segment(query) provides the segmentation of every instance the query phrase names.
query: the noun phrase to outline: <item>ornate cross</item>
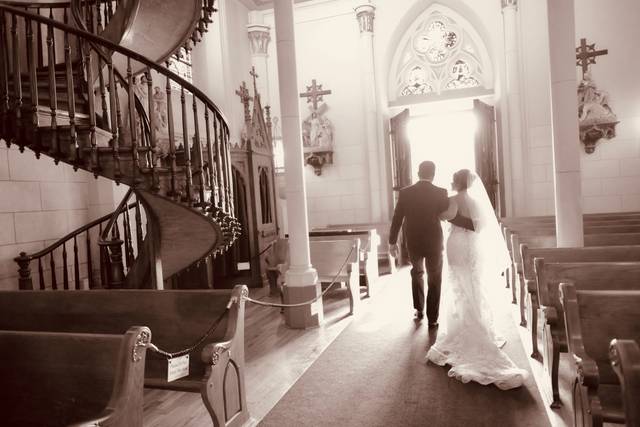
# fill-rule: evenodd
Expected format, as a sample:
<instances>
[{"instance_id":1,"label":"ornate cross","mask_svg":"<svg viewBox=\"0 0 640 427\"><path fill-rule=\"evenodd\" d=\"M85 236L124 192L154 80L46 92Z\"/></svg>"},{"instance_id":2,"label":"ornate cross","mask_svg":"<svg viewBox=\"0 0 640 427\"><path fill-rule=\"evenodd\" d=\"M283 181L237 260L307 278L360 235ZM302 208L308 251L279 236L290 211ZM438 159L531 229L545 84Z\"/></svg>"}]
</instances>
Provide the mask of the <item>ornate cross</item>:
<instances>
[{"instance_id":1,"label":"ornate cross","mask_svg":"<svg viewBox=\"0 0 640 427\"><path fill-rule=\"evenodd\" d=\"M307 86L307 92L299 94L301 98L307 98L307 103L313 103L313 111L317 111L318 102L323 101L323 95L327 95L332 93L331 90L322 90L322 85L316 85L316 79L312 79L312 86Z\"/></svg>"},{"instance_id":2,"label":"ornate cross","mask_svg":"<svg viewBox=\"0 0 640 427\"><path fill-rule=\"evenodd\" d=\"M244 106L245 120L246 122L250 122L251 119L249 107L249 102L251 98L245 82L243 81L239 89L234 92L240 97L240 99Z\"/></svg>"},{"instance_id":3,"label":"ornate cross","mask_svg":"<svg viewBox=\"0 0 640 427\"><path fill-rule=\"evenodd\" d=\"M608 49L600 50L595 50L595 44L587 44L585 38L580 39L580 46L576 50L576 65L581 66L582 70L583 76L588 70L589 65L596 63L595 59L596 57L608 54Z\"/></svg>"},{"instance_id":4,"label":"ornate cross","mask_svg":"<svg viewBox=\"0 0 640 427\"><path fill-rule=\"evenodd\" d=\"M254 90L254 94L258 95L257 94L257 87L256 80L259 76L255 71L255 66L252 66L252 68L249 74L253 77Z\"/></svg>"}]
</instances>

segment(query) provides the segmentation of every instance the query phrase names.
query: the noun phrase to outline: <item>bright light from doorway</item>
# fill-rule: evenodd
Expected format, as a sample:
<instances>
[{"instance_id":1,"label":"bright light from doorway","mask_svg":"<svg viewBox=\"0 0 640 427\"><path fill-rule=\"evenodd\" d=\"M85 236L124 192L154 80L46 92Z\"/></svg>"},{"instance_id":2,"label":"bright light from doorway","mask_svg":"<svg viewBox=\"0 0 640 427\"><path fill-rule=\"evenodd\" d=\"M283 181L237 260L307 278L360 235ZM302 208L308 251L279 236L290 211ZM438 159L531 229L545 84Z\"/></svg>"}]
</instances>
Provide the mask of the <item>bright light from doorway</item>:
<instances>
[{"instance_id":1,"label":"bright light from doorway","mask_svg":"<svg viewBox=\"0 0 640 427\"><path fill-rule=\"evenodd\" d=\"M452 175L455 171L465 168L475 170L475 151L474 147L475 135L478 126L477 119L472 110L438 113L412 117L408 124L408 134L411 145L412 175L413 182L417 181L417 175L418 165L425 160L432 160L436 165L436 174L434 180L434 184L447 189L451 188Z\"/></svg>"}]
</instances>

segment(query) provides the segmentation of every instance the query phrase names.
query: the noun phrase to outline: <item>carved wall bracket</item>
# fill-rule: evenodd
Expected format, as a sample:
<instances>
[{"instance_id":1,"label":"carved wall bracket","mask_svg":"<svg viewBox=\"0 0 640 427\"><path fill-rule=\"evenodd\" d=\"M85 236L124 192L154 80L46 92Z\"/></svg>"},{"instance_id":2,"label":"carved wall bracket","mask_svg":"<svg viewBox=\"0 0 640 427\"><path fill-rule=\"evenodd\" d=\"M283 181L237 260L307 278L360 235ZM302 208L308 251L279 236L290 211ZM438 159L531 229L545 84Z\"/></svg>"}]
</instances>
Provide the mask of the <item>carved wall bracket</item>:
<instances>
[{"instance_id":1,"label":"carved wall bracket","mask_svg":"<svg viewBox=\"0 0 640 427\"><path fill-rule=\"evenodd\" d=\"M314 169L314 173L319 177L322 173L322 167L327 164L333 164L333 151L319 151L315 152L309 152L304 155L305 161L306 164L312 166Z\"/></svg>"}]
</instances>

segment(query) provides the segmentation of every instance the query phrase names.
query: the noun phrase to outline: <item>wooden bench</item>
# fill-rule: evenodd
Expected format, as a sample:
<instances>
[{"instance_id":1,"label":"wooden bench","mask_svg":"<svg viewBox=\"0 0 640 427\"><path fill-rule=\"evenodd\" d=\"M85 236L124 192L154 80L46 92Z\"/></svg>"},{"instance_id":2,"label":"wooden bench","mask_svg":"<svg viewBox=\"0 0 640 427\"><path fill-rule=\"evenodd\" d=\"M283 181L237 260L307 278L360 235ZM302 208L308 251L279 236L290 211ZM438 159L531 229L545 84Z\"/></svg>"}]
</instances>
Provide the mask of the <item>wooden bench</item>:
<instances>
[{"instance_id":1,"label":"wooden bench","mask_svg":"<svg viewBox=\"0 0 640 427\"><path fill-rule=\"evenodd\" d=\"M131 327L124 334L116 335L12 331L0 330L0 414L1 424L6 427L18 427L88 425L119 427L142 427L143 411L143 385L147 344L151 336L149 329L144 327Z\"/></svg>"},{"instance_id":2,"label":"wooden bench","mask_svg":"<svg viewBox=\"0 0 640 427\"><path fill-rule=\"evenodd\" d=\"M610 362L610 344L613 339L620 339L640 341L640 291L590 291L580 290L570 284L562 283L561 288L561 300L564 311L568 339L568 346L576 365L576 382L573 393L575 425L602 426L605 422L638 426L627 422L624 409L620 382ZM632 409L637 410L638 400L634 400Z\"/></svg>"},{"instance_id":3,"label":"wooden bench","mask_svg":"<svg viewBox=\"0 0 640 427\"><path fill-rule=\"evenodd\" d=\"M350 240L359 239L361 244L358 259L359 264L360 284L366 288L366 295L371 296L374 292L375 284L379 278L378 259L378 247L380 243L380 238L375 229L361 230L354 230L350 229L344 230L323 230L317 229L309 232L310 240L321 240L325 241L336 240Z\"/></svg>"},{"instance_id":4,"label":"wooden bench","mask_svg":"<svg viewBox=\"0 0 640 427\"><path fill-rule=\"evenodd\" d=\"M534 263L536 258L543 259L545 263L568 262L640 262L640 245L622 246L600 246L569 248L531 248L526 244L520 244L524 287L528 293L525 304L527 323L531 333L532 351L531 357L539 359L537 331L539 302L536 277ZM521 302L526 299L521 298Z\"/></svg>"},{"instance_id":5,"label":"wooden bench","mask_svg":"<svg viewBox=\"0 0 640 427\"><path fill-rule=\"evenodd\" d=\"M396 260L389 252L388 240L390 228L390 222L380 222L376 223L353 223L331 224L317 230L341 230L366 231L375 230L378 240L379 246L377 247L378 267L379 274L393 274L396 270ZM363 247L365 244L363 240Z\"/></svg>"},{"instance_id":6,"label":"wooden bench","mask_svg":"<svg viewBox=\"0 0 640 427\"><path fill-rule=\"evenodd\" d=\"M535 262L536 279L538 288L538 295L543 321L543 363L550 376L553 395L552 407L556 408L561 406L559 395L558 376L558 371L561 352L567 352L567 338L564 321L563 308L560 302L559 286L561 282L573 283L578 290L640 290L640 262L604 262L582 263L578 262L560 263L546 263L543 259L537 258Z\"/></svg>"},{"instance_id":7,"label":"wooden bench","mask_svg":"<svg viewBox=\"0 0 640 427\"><path fill-rule=\"evenodd\" d=\"M215 426L240 426L250 418L247 408L244 375L244 300L241 296L249 294L246 286L237 286L232 290L100 290L65 292L19 291L0 291L0 330L9 330L120 334L127 330L131 325L143 325L149 327L153 333L153 343L163 350L173 353L195 345L189 356L189 375L169 383L166 378L167 360L152 351L147 358L145 373L145 387L185 391L200 393ZM233 301L228 312L215 330L207 335L215 319L226 310L229 302Z\"/></svg>"},{"instance_id":8,"label":"wooden bench","mask_svg":"<svg viewBox=\"0 0 640 427\"><path fill-rule=\"evenodd\" d=\"M329 283L333 281L344 283L347 289L350 306L350 314L354 314L357 310L360 302L359 269L358 259L360 240L356 240L310 241L310 251L311 263L316 270L318 275L318 280L322 283Z\"/></svg>"},{"instance_id":9,"label":"wooden bench","mask_svg":"<svg viewBox=\"0 0 640 427\"><path fill-rule=\"evenodd\" d=\"M556 239L555 232L552 233L545 235L530 235L514 233L509 234L511 244L508 246L512 256L513 265L511 269L513 281L512 292L512 301L515 305L519 302L517 296L519 293L519 298L521 321L522 327L527 325L526 314L526 286L523 275L523 262L520 248L523 243L532 248L541 247L556 247ZM638 233L605 233L601 234L597 233L584 235L584 247L601 246L609 246L640 245L640 232ZM516 292L516 283L520 292Z\"/></svg>"},{"instance_id":10,"label":"wooden bench","mask_svg":"<svg viewBox=\"0 0 640 427\"><path fill-rule=\"evenodd\" d=\"M611 364L617 376L622 388L622 399L625 412L625 419L627 426L640 426L640 399L640 347L637 341L620 339L613 339L610 345L610 356Z\"/></svg>"}]
</instances>

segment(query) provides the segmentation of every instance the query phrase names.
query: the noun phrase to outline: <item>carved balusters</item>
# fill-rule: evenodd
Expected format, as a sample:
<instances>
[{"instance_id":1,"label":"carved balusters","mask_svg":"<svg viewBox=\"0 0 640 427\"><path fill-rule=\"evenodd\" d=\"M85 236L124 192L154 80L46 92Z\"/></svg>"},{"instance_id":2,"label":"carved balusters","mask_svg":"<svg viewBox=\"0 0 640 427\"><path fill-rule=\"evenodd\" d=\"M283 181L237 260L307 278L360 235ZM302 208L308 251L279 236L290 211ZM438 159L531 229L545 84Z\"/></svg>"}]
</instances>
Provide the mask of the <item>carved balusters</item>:
<instances>
[{"instance_id":1,"label":"carved balusters","mask_svg":"<svg viewBox=\"0 0 640 427\"><path fill-rule=\"evenodd\" d=\"M39 259L38 257L38 266L39 284L40 290L45 290L45 284L44 275L41 256Z\"/></svg>"},{"instance_id":2,"label":"carved balusters","mask_svg":"<svg viewBox=\"0 0 640 427\"><path fill-rule=\"evenodd\" d=\"M69 282L68 267L67 256L66 245L64 242L62 246L63 248L62 254L63 264L63 289L68 291L69 287Z\"/></svg>"},{"instance_id":3,"label":"carved balusters","mask_svg":"<svg viewBox=\"0 0 640 427\"><path fill-rule=\"evenodd\" d=\"M184 87L181 87L181 99L182 117L183 137L183 141L185 161L185 189L186 193L185 197L185 201L190 207L193 201L192 196L192 174L191 155L189 143L187 115L185 91Z\"/></svg>"},{"instance_id":4,"label":"carved balusters","mask_svg":"<svg viewBox=\"0 0 640 427\"><path fill-rule=\"evenodd\" d=\"M143 238L142 221L141 214L140 201L136 199L135 210L136 232L136 240L137 244L138 252L141 250L143 243Z\"/></svg>"},{"instance_id":5,"label":"carved balusters","mask_svg":"<svg viewBox=\"0 0 640 427\"><path fill-rule=\"evenodd\" d=\"M34 147L37 157L39 158L41 149L39 139L37 139L37 129L39 124L38 117L38 95L37 72L37 49L36 42L33 31L32 22L30 19L25 19L25 24L27 51L27 64L30 88L31 106L31 141L37 141Z\"/></svg>"},{"instance_id":6,"label":"carved balusters","mask_svg":"<svg viewBox=\"0 0 640 427\"><path fill-rule=\"evenodd\" d=\"M210 204L215 206L217 203L216 188L216 184L214 174L213 152L209 119L209 109L205 107L205 116L206 142L208 173L209 182L208 183L211 192L210 199Z\"/></svg>"},{"instance_id":7,"label":"carved balusters","mask_svg":"<svg viewBox=\"0 0 640 427\"><path fill-rule=\"evenodd\" d=\"M37 50L37 67L42 68L44 65L44 52L42 40L43 40L42 29L42 24L36 22L36 28ZM41 12L40 8L37 8L37 14L41 16Z\"/></svg>"},{"instance_id":8,"label":"carved balusters","mask_svg":"<svg viewBox=\"0 0 640 427\"><path fill-rule=\"evenodd\" d=\"M125 277L124 271L122 247L123 242L120 238L120 233L117 219L113 224L112 229L111 240L106 243L110 260L109 277L109 288L123 288Z\"/></svg>"},{"instance_id":9,"label":"carved balusters","mask_svg":"<svg viewBox=\"0 0 640 427\"><path fill-rule=\"evenodd\" d=\"M68 113L69 119L70 149L77 153L78 151L78 145L75 118L75 86L73 68L73 62L71 52L71 47L69 33L64 31L65 72L66 72L67 95ZM64 20L65 24L68 22L67 9L64 9ZM63 153L55 153L55 161L58 162ZM75 158L77 160L79 156Z\"/></svg>"},{"instance_id":10,"label":"carved balusters","mask_svg":"<svg viewBox=\"0 0 640 427\"><path fill-rule=\"evenodd\" d=\"M129 211L128 206L124 213L123 217L124 239L125 253L125 257L128 269L130 269L133 264L134 258L131 231Z\"/></svg>"},{"instance_id":11,"label":"carved balusters","mask_svg":"<svg viewBox=\"0 0 640 427\"><path fill-rule=\"evenodd\" d=\"M59 152L59 143L57 129L57 93L55 69L55 51L54 30L52 24L47 24L47 54L48 70L49 92L49 104L51 119L50 118L51 136L49 150L55 153Z\"/></svg>"},{"instance_id":12,"label":"carved balusters","mask_svg":"<svg viewBox=\"0 0 640 427\"><path fill-rule=\"evenodd\" d=\"M216 165L215 169L217 185L218 198L218 202L217 206L222 209L224 209L224 205L226 202L226 200L223 188L224 188L224 184L222 176L221 138L220 136L221 134L222 125L219 124L219 118L216 114L214 117L214 132L215 142L214 140L215 158Z\"/></svg>"},{"instance_id":13,"label":"carved balusters","mask_svg":"<svg viewBox=\"0 0 640 427\"><path fill-rule=\"evenodd\" d=\"M82 289L82 287L80 281L80 266L78 248L77 239L75 235L74 238L74 243L73 247L74 257L74 275L75 289Z\"/></svg>"},{"instance_id":14,"label":"carved balusters","mask_svg":"<svg viewBox=\"0 0 640 427\"><path fill-rule=\"evenodd\" d=\"M103 70L104 66L102 58L98 55L98 67L99 87L101 98L102 120L102 127L105 129L111 129L110 120L107 100L106 99L106 88Z\"/></svg>"},{"instance_id":15,"label":"carved balusters","mask_svg":"<svg viewBox=\"0 0 640 427\"><path fill-rule=\"evenodd\" d=\"M156 133L156 123L157 117L154 113L153 96L153 82L150 68L145 71L147 86L148 109L150 124L150 136L151 164L150 164L152 175L152 186L151 188L153 192L158 192L160 189L158 176L156 167L158 164L158 153Z\"/></svg>"},{"instance_id":16,"label":"carved balusters","mask_svg":"<svg viewBox=\"0 0 640 427\"><path fill-rule=\"evenodd\" d=\"M103 245L99 245L99 253L100 269L100 273L101 287L108 290L109 285L108 280L109 258L107 251L107 248ZM102 222L99 225L99 236L101 236L103 231Z\"/></svg>"},{"instance_id":17,"label":"carved balusters","mask_svg":"<svg viewBox=\"0 0 640 427\"><path fill-rule=\"evenodd\" d=\"M94 289L95 286L93 274L93 270L92 257L91 247L90 228L86 232L86 247L87 259L86 257L87 265L87 273L88 279L89 289Z\"/></svg>"},{"instance_id":18,"label":"carved balusters","mask_svg":"<svg viewBox=\"0 0 640 427\"><path fill-rule=\"evenodd\" d=\"M174 127L172 103L172 91L169 77L166 77L166 87L165 87L167 99L167 115L169 139L169 144L170 190L169 197L176 198L178 194L176 180L176 169L177 171L176 158L175 131Z\"/></svg>"},{"instance_id":19,"label":"carved balusters","mask_svg":"<svg viewBox=\"0 0 640 427\"><path fill-rule=\"evenodd\" d=\"M110 115L112 139L111 139L113 163L114 167L114 177L116 182L119 182L122 175L120 164L119 147L119 133L117 117L117 107L115 79L113 65L112 61L110 59L107 65L109 88Z\"/></svg>"},{"instance_id":20,"label":"carved balusters","mask_svg":"<svg viewBox=\"0 0 640 427\"><path fill-rule=\"evenodd\" d=\"M51 287L53 290L57 290L57 286L56 269L54 257L54 253L53 250L50 254L50 259L51 279Z\"/></svg>"},{"instance_id":21,"label":"carved balusters","mask_svg":"<svg viewBox=\"0 0 640 427\"><path fill-rule=\"evenodd\" d=\"M89 123L89 131L91 150L89 157L89 162L88 166L89 170L97 174L98 170L98 154L96 134L95 101L95 94L93 88L92 89L94 79L92 66L93 59L91 53L91 49L87 48L86 47L84 55L85 60L84 61L88 85L88 91Z\"/></svg>"},{"instance_id":22,"label":"carved balusters","mask_svg":"<svg viewBox=\"0 0 640 427\"><path fill-rule=\"evenodd\" d=\"M11 25L12 47L13 57L12 61L13 69L13 78L12 78L14 90L14 101L12 109L14 113L13 121L15 128L14 134L20 147L20 152L24 152L24 146L22 141L22 112L21 112L23 100L22 99L22 85L21 78L20 55L21 50L19 43L19 39L17 31L17 16L12 14Z\"/></svg>"},{"instance_id":23,"label":"carved balusters","mask_svg":"<svg viewBox=\"0 0 640 427\"><path fill-rule=\"evenodd\" d=\"M139 157L136 124L137 121L136 116L134 84L133 73L132 75L131 59L127 57L127 84L128 108L129 116L128 118L130 125L131 152L133 163L133 182L137 184L139 177L138 179Z\"/></svg>"},{"instance_id":24,"label":"carved balusters","mask_svg":"<svg viewBox=\"0 0 640 427\"><path fill-rule=\"evenodd\" d=\"M0 14L0 128L5 136L8 132L9 97L9 88L8 84L9 74L9 48L6 34L5 15L4 10ZM9 139L7 137L6 145L10 144Z\"/></svg>"},{"instance_id":25,"label":"carved balusters","mask_svg":"<svg viewBox=\"0 0 640 427\"><path fill-rule=\"evenodd\" d=\"M199 201L198 206L203 208L206 206L205 199L205 189L204 172L202 150L199 131L197 101L196 97L193 95L193 108L194 130L194 155L196 155L195 161L197 161L197 169L196 171L199 177Z\"/></svg>"}]
</instances>

